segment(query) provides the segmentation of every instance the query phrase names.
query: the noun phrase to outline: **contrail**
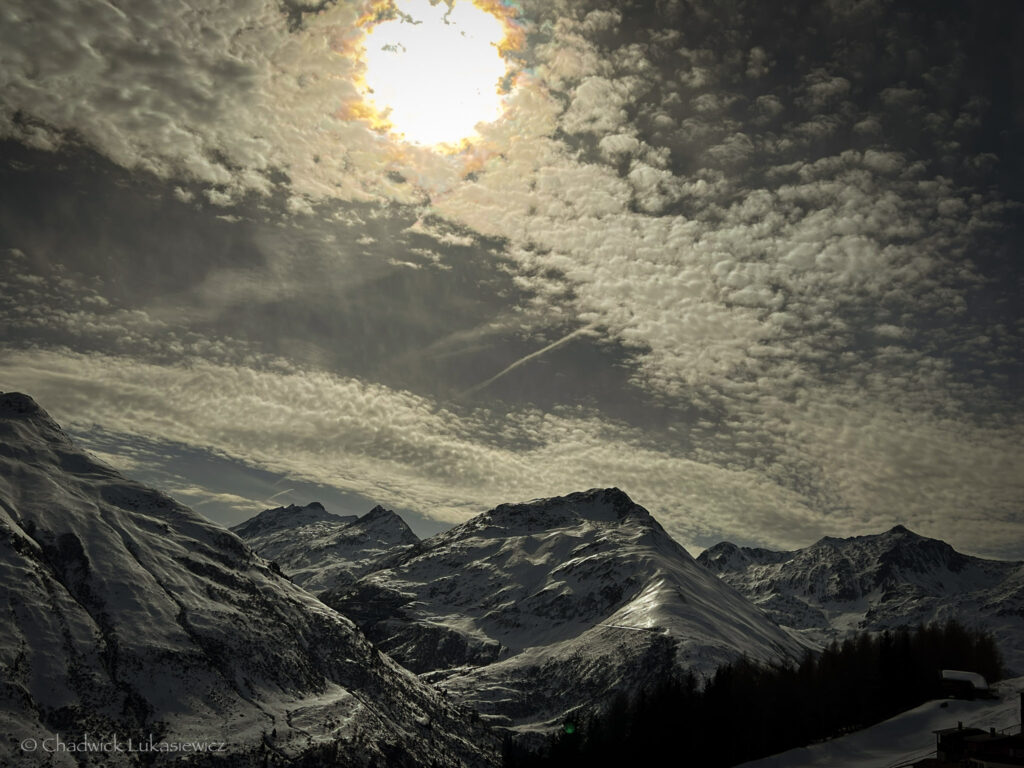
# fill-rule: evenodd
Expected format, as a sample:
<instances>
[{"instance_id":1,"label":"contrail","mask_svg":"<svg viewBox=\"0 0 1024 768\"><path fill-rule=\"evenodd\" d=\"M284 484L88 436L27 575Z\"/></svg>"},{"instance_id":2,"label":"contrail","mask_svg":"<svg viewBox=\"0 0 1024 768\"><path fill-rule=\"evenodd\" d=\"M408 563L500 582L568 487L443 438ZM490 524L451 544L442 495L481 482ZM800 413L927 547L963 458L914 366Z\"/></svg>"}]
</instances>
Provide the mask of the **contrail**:
<instances>
[{"instance_id":1,"label":"contrail","mask_svg":"<svg viewBox=\"0 0 1024 768\"><path fill-rule=\"evenodd\" d=\"M512 363L495 375L484 381L464 391L461 396L471 395L487 387L516 368L562 345L576 337L587 333L597 328L595 323L576 330L544 347L521 358Z\"/></svg>"},{"instance_id":2,"label":"contrail","mask_svg":"<svg viewBox=\"0 0 1024 768\"><path fill-rule=\"evenodd\" d=\"M267 498L266 501L271 501L279 496L289 493L295 490L294 488L292 489L287 489L279 492Z\"/></svg>"}]
</instances>

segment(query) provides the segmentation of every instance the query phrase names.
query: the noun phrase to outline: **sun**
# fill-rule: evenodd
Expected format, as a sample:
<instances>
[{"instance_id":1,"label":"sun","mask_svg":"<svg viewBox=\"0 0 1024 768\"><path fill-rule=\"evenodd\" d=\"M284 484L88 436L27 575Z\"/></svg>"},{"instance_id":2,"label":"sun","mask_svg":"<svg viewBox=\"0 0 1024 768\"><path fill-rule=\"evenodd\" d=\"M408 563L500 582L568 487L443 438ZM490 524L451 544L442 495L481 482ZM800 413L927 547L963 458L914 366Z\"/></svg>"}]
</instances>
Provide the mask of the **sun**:
<instances>
[{"instance_id":1,"label":"sun","mask_svg":"<svg viewBox=\"0 0 1024 768\"><path fill-rule=\"evenodd\" d=\"M501 52L508 35L505 20L468 0L439 1L432 4L429 0L395 0L397 16L372 26L364 39L365 52L364 99L371 104L379 119L391 132L408 142L425 146L458 145L475 136L477 124L496 121L504 111L503 81L507 79L511 66Z\"/></svg>"}]
</instances>

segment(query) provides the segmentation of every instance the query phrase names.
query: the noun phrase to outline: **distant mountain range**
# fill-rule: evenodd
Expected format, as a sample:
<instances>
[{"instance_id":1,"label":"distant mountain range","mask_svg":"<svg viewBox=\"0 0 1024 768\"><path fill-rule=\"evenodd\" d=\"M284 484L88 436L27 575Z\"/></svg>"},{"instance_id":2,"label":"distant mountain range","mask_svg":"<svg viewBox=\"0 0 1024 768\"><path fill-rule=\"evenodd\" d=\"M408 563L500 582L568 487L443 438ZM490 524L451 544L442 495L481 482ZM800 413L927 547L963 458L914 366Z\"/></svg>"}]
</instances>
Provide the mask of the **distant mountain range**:
<instances>
[{"instance_id":1,"label":"distant mountain range","mask_svg":"<svg viewBox=\"0 0 1024 768\"><path fill-rule=\"evenodd\" d=\"M7 393L0 396L0 592L4 617L0 628L0 765L84 766L71 753L23 752L22 740L109 738L145 740L152 734L157 743L224 742L227 754L193 755L189 765L273 766L327 744L345 766L496 765L496 740L464 710L455 707L435 689L375 650L353 623L283 577L236 536L159 493L127 479L75 447L55 423L28 396ZM90 766L180 765L180 754L110 752Z\"/></svg>"},{"instance_id":2,"label":"distant mountain range","mask_svg":"<svg viewBox=\"0 0 1024 768\"><path fill-rule=\"evenodd\" d=\"M820 645L857 630L876 631L955 618L966 626L985 629L994 633L1011 674L1024 674L1024 563L983 559L962 554L943 541L923 537L899 525L884 533L843 539L827 537L808 547L789 552L743 547L724 541L703 552L696 561L746 596L776 623Z\"/></svg>"},{"instance_id":3,"label":"distant mountain range","mask_svg":"<svg viewBox=\"0 0 1024 768\"><path fill-rule=\"evenodd\" d=\"M492 723L520 731L547 730L585 701L600 701L615 691L639 687L674 668L685 667L703 675L741 654L766 662L790 658L859 630L875 631L950 619L994 633L1010 671L1024 670L1024 564L964 556L943 542L918 536L900 525L883 534L846 539L826 538L805 549L783 552L718 543L694 561L645 510L616 489L593 490L569 496L501 506L418 544L398 517L377 508L371 515L380 520L376 537L366 537L367 550L321 546L353 525L354 518L332 518L318 505L270 510L234 529L254 543L266 536L264 519L273 519L273 541L295 541L288 532L309 532L311 545L281 559L281 566L323 589L320 598L354 620L379 649L481 712ZM701 577L701 569L719 578L717 583Z\"/></svg>"},{"instance_id":4,"label":"distant mountain range","mask_svg":"<svg viewBox=\"0 0 1024 768\"><path fill-rule=\"evenodd\" d=\"M406 551L420 541L400 516L379 506L362 516L338 516L330 513L317 501L305 506L293 505L266 510L255 517L231 529L264 557L277 563L294 582L314 594L349 583L381 565L384 560Z\"/></svg>"}]
</instances>

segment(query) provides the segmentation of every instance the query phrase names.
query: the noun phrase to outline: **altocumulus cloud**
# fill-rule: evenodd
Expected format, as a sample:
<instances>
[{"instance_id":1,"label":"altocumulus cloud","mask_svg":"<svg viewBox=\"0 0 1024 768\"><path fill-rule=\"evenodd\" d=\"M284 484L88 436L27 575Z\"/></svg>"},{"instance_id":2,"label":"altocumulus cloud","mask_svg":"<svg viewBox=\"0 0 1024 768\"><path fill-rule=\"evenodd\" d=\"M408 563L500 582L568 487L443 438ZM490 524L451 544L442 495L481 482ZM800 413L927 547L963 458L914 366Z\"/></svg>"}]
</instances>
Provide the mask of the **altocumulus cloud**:
<instances>
[{"instance_id":1,"label":"altocumulus cloud","mask_svg":"<svg viewBox=\"0 0 1024 768\"><path fill-rule=\"evenodd\" d=\"M63 401L57 415L215 448L260 466L281 468L455 521L490 503L591 485L620 485L658 513L687 544L720 533L787 547L822 533L858 533L898 521L980 551L999 552L999 542L1021 538L1023 428L1019 419L1021 319L1009 312L986 251L1009 231L1019 208L998 184L1008 161L986 127L997 115L998 92L986 92L955 29L896 14L883 3L811 2L780 14L752 2L728 15L713 3L660 2L655 13L624 3L524 2L524 73L505 119L486 130L476 150L455 158L389 144L348 114L355 95L358 4L326 4L316 13L291 12L264 0L117 5L116 3L7 2L0 12L5 87L0 133L39 148L56 149L72 135L121 165L196 184L211 203L227 207L247 195L283 195L295 216L310 216L322 201L381 201L500 240L533 319L546 318L564 334L567 318L628 352L634 388L650 401L700 415L679 421L688 439L670 446L592 409L584 412L453 406L320 370L281 374L214 355L159 365L99 354L9 351L7 380ZM138 340L163 333L154 317L83 305L72 314L36 318L71 333L90 317L101 318L94 337L128 327ZM120 400L133 403L133 420L118 416ZM167 386L171 413L155 405ZM210 295L229 288L210 281Z\"/></svg>"},{"instance_id":2,"label":"altocumulus cloud","mask_svg":"<svg viewBox=\"0 0 1024 768\"><path fill-rule=\"evenodd\" d=\"M529 497L585 485L613 484L654 499L648 506L680 540L690 545L721 527L723 519L738 527L746 514L754 513L781 529L803 529L807 535L821 535L815 516L799 496L748 470L723 468L674 455L649 444L638 431L588 414L527 411L497 414L478 409L461 415L409 393L316 372L279 373L194 361L188 366L159 366L108 356L28 351L3 353L5 379L18 381L52 406L53 416L73 427L89 428L93 423L125 435L152 436L218 451L260 468L323 484L342 487L395 506L409 507L435 518L454 523L509 498ZM202 501L214 497L191 487L189 493Z\"/></svg>"}]
</instances>

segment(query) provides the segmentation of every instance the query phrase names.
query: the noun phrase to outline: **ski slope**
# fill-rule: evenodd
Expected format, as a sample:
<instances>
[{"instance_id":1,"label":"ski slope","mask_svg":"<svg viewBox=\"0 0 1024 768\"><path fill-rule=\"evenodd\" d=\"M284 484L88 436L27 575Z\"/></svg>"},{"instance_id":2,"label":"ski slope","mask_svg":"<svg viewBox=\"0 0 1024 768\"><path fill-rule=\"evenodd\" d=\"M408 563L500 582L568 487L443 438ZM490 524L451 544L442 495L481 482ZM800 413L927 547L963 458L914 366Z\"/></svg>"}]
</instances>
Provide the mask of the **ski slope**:
<instances>
[{"instance_id":1,"label":"ski slope","mask_svg":"<svg viewBox=\"0 0 1024 768\"><path fill-rule=\"evenodd\" d=\"M934 755L936 738L933 732L943 728L956 727L958 720L964 727L995 728L999 731L1020 726L1019 694L1024 688L1024 676L1000 682L995 687L999 700L933 700L869 728L836 739L742 764L739 768L894 768Z\"/></svg>"}]
</instances>

